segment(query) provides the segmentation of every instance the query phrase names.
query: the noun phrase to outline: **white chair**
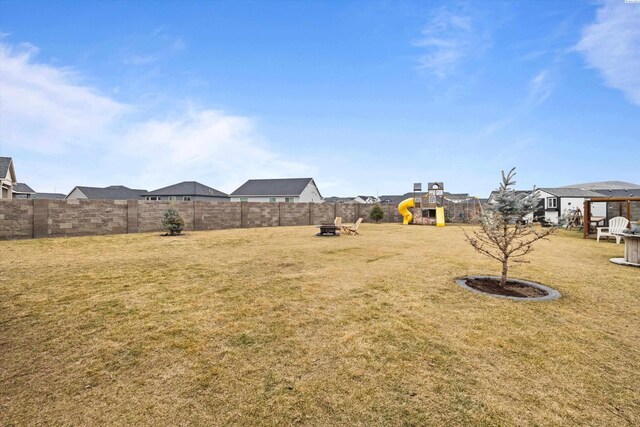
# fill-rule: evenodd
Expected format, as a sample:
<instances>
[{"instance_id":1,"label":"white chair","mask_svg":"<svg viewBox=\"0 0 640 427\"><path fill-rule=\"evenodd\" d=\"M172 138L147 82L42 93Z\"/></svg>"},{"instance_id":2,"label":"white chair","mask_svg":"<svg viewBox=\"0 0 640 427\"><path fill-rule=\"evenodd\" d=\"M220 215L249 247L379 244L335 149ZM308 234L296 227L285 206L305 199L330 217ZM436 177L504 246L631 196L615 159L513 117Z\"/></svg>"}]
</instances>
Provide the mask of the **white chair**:
<instances>
[{"instance_id":1,"label":"white chair","mask_svg":"<svg viewBox=\"0 0 640 427\"><path fill-rule=\"evenodd\" d=\"M627 218L621 217L613 217L609 222L609 227L597 227L597 239L598 243L601 237L615 237L617 245L619 244L622 237L622 233L626 228L629 222Z\"/></svg>"}]
</instances>

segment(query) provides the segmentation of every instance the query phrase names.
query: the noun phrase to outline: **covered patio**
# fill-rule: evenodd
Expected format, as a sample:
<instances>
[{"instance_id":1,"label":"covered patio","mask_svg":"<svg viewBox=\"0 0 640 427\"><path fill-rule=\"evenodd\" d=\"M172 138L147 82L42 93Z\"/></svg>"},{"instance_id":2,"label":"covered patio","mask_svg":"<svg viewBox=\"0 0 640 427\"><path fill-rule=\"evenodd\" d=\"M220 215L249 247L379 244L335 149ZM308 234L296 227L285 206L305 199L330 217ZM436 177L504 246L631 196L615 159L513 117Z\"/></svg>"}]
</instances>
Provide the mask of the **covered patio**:
<instances>
[{"instance_id":1,"label":"covered patio","mask_svg":"<svg viewBox=\"0 0 640 427\"><path fill-rule=\"evenodd\" d=\"M635 222L640 220L640 197L604 197L600 198L592 198L584 201L584 217L583 238L588 238L591 234L595 235L597 227L607 227L610 219L619 216L627 218L631 222ZM592 203L606 203L606 209L603 214L597 215L593 215Z\"/></svg>"}]
</instances>

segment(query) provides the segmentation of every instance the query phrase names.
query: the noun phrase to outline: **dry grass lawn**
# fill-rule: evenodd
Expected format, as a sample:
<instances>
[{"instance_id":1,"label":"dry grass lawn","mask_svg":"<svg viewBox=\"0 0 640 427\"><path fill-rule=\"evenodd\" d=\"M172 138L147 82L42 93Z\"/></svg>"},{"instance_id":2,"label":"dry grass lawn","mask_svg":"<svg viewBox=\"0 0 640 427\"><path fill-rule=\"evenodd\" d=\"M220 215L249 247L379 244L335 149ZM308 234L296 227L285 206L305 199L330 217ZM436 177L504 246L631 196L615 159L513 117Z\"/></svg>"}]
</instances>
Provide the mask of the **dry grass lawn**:
<instances>
[{"instance_id":1,"label":"dry grass lawn","mask_svg":"<svg viewBox=\"0 0 640 427\"><path fill-rule=\"evenodd\" d=\"M500 272L498 264L474 252L458 227L429 227L364 224L360 237L318 238L312 226L196 232L174 238L148 234L0 242L0 425L185 425L485 425L640 425L640 269L612 265L607 259L622 255L623 245L582 240L577 233L563 232L537 245L529 263L513 266L512 276L552 285L564 295L555 302L514 302L471 293L452 283L457 275Z\"/></svg>"}]
</instances>

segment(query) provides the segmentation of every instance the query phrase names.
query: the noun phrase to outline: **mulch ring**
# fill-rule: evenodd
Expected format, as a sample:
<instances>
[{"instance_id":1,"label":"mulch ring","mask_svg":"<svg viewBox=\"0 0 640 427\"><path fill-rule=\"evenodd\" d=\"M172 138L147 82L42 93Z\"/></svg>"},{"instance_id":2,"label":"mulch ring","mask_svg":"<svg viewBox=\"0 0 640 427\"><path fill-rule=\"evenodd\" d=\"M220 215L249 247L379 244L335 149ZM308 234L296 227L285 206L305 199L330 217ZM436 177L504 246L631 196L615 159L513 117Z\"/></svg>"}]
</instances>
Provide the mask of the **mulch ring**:
<instances>
[{"instance_id":1,"label":"mulch ring","mask_svg":"<svg viewBox=\"0 0 640 427\"><path fill-rule=\"evenodd\" d=\"M500 286L500 280L491 278L470 278L465 281L467 286L482 292L497 295L525 298L537 298L549 295L547 291L520 283L508 280L504 288Z\"/></svg>"}]
</instances>

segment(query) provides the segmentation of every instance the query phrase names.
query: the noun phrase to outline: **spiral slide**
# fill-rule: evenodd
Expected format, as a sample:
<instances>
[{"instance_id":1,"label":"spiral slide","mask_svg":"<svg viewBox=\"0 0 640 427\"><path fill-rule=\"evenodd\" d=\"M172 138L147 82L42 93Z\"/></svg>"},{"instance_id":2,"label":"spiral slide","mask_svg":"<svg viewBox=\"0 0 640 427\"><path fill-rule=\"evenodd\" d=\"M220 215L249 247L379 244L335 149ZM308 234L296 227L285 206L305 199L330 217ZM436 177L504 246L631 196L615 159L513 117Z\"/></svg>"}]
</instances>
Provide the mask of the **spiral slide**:
<instances>
[{"instance_id":1,"label":"spiral slide","mask_svg":"<svg viewBox=\"0 0 640 427\"><path fill-rule=\"evenodd\" d=\"M398 211L403 217L403 225L406 225L410 223L413 218L413 217L412 213L407 209L409 208L413 208L414 206L414 198L408 198L404 200L398 205Z\"/></svg>"}]
</instances>

